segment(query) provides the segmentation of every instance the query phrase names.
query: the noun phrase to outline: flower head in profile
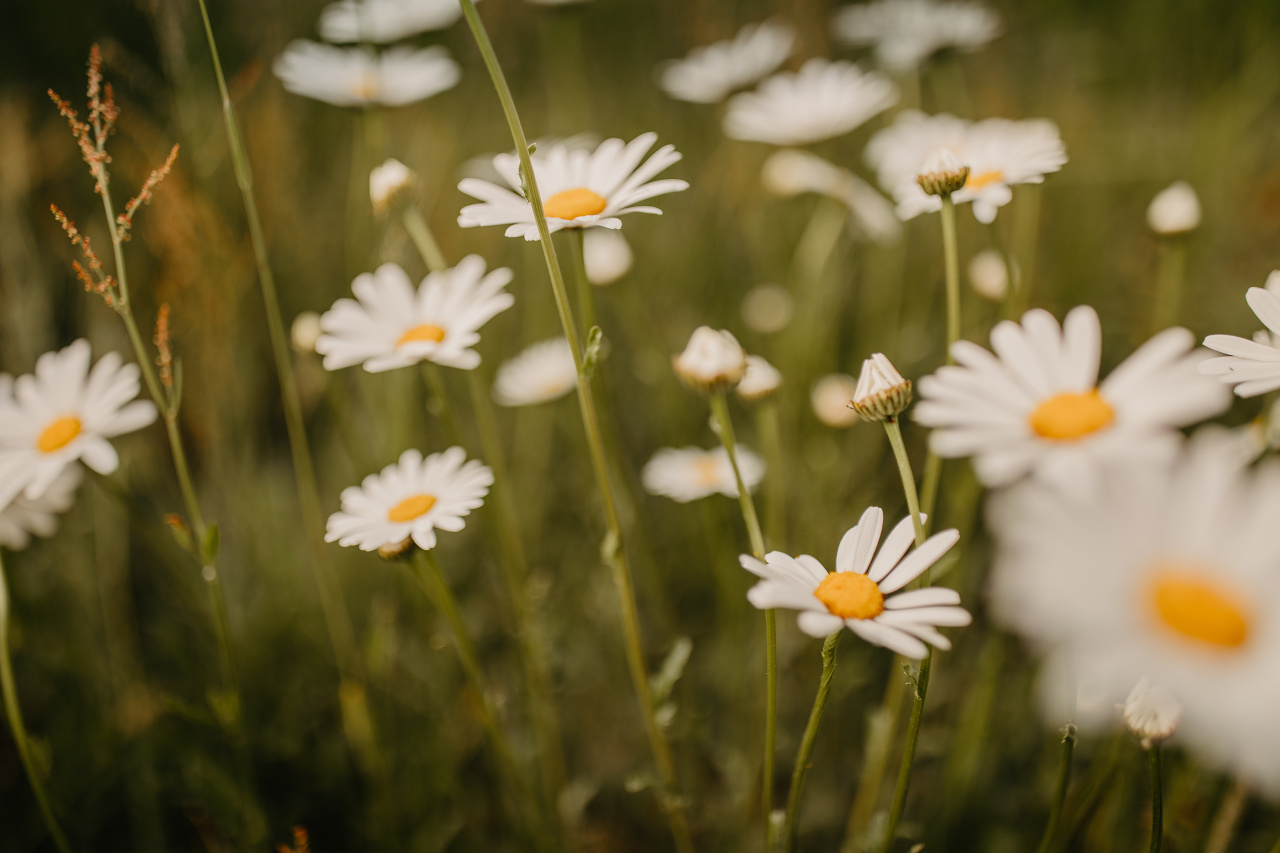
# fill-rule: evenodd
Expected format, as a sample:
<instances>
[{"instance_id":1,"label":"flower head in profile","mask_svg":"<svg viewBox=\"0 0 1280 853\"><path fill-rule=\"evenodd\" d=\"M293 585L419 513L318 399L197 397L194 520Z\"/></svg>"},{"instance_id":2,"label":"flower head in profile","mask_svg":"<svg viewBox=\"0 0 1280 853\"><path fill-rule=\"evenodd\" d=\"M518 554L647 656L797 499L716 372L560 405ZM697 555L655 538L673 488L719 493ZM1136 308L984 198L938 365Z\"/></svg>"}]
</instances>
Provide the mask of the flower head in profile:
<instances>
[{"instance_id":1,"label":"flower head in profile","mask_svg":"<svg viewBox=\"0 0 1280 853\"><path fill-rule=\"evenodd\" d=\"M1101 331L1097 314L1088 305L1072 309L1061 328L1051 314L1038 308L1024 314L1021 324L1005 320L991 331L992 353L969 341L957 341L950 351L956 362L919 381L915 420L934 429L929 446L943 458L972 456L978 477L989 487L1006 486L1028 475L1082 495L1093 491L1103 468L1128 459L1166 456L1178 446L1178 429L1223 411L1229 403L1229 393L1197 374L1193 339L1189 331L1177 327L1158 333L1099 383Z\"/></svg>"},{"instance_id":2,"label":"flower head in profile","mask_svg":"<svg viewBox=\"0 0 1280 853\"><path fill-rule=\"evenodd\" d=\"M912 396L912 382L903 378L886 356L880 353L875 353L870 357L864 360L858 382L849 405L864 421L883 421L897 417L910 403Z\"/></svg>"},{"instance_id":3,"label":"flower head in profile","mask_svg":"<svg viewBox=\"0 0 1280 853\"><path fill-rule=\"evenodd\" d=\"M416 177L413 171L400 161L394 158L389 158L385 162L371 170L369 180L370 201L375 214L383 214L400 203L406 197L413 187Z\"/></svg>"},{"instance_id":4,"label":"flower head in profile","mask_svg":"<svg viewBox=\"0 0 1280 853\"><path fill-rule=\"evenodd\" d=\"M503 363L497 371L492 390L493 398L500 406L514 407L532 405L557 399L569 393L576 387L578 375L571 348L564 336L532 344L515 357Z\"/></svg>"},{"instance_id":5,"label":"flower head in profile","mask_svg":"<svg viewBox=\"0 0 1280 853\"><path fill-rule=\"evenodd\" d=\"M401 106L429 98L456 85L461 75L460 68L443 47L437 46L421 49L399 46L377 53L362 47L346 48L296 39L274 62L274 72L288 91L338 106Z\"/></svg>"},{"instance_id":6,"label":"flower head in profile","mask_svg":"<svg viewBox=\"0 0 1280 853\"><path fill-rule=\"evenodd\" d=\"M729 101L723 124L724 133L732 139L763 142L783 146L800 146L844 135L894 104L898 98L897 90L888 79L876 72L864 72L854 64L815 58L807 61L798 72L782 72L767 79L754 91L737 94Z\"/></svg>"},{"instance_id":7,"label":"flower head in profile","mask_svg":"<svg viewBox=\"0 0 1280 853\"><path fill-rule=\"evenodd\" d=\"M665 63L659 69L659 84L671 98L695 103L708 104L721 102L734 90L750 85L776 70L789 57L795 37L793 27L779 21L772 20L743 27L733 39L693 49L686 58Z\"/></svg>"},{"instance_id":8,"label":"flower head in profile","mask_svg":"<svg viewBox=\"0 0 1280 853\"><path fill-rule=\"evenodd\" d=\"M848 207L855 232L877 243L885 244L895 242L901 234L901 225L891 204L876 190L848 169L833 164L819 156L800 149L784 148L771 154L764 164L761 177L766 188L774 194L785 197L811 192L826 196L840 202Z\"/></svg>"},{"instance_id":9,"label":"flower head in profile","mask_svg":"<svg viewBox=\"0 0 1280 853\"><path fill-rule=\"evenodd\" d=\"M593 150L561 144L535 153L531 158L547 224L551 233L568 228L621 228L620 216L632 213L662 214L660 208L638 204L654 197L687 189L687 182L677 179L651 180L682 158L672 145L662 146L644 162L645 155L657 140L657 133L643 133L628 144L617 138L607 139ZM471 177L461 181L457 189L481 201L462 208L457 221L461 227L507 225L506 236L536 240L540 239L533 210L523 194L519 171L519 158L513 154L499 154L492 164L508 187Z\"/></svg>"},{"instance_id":10,"label":"flower head in profile","mask_svg":"<svg viewBox=\"0 0 1280 853\"><path fill-rule=\"evenodd\" d=\"M978 50L1001 33L1000 19L995 12L978 2L940 2L936 0L874 0L869 3L847 6L837 12L833 27L837 40L852 46L872 46L880 66L895 72L909 71L918 67L934 53L947 48L969 51Z\"/></svg>"},{"instance_id":11,"label":"flower head in profile","mask_svg":"<svg viewBox=\"0 0 1280 853\"><path fill-rule=\"evenodd\" d=\"M109 474L117 469L120 457L108 439L141 429L156 420L157 410L153 402L135 399L140 391L140 370L136 364L123 365L119 353L110 352L90 367L91 351L88 341L81 338L62 350L46 353L37 360L34 374L21 376L12 382L11 396L7 379L0 383L0 507L20 493L30 500L38 500L67 466L79 460L98 473Z\"/></svg>"},{"instance_id":12,"label":"flower head in profile","mask_svg":"<svg viewBox=\"0 0 1280 853\"><path fill-rule=\"evenodd\" d=\"M466 451L459 446L423 458L418 450L406 450L396 463L387 466L379 473L366 476L360 485L344 489L341 495L341 510L328 518L325 541L372 551L396 545L410 539L420 548L428 550L436 546L436 530L455 532L464 529L466 516L481 505L494 480L492 471L478 460L466 461Z\"/></svg>"},{"instance_id":13,"label":"flower head in profile","mask_svg":"<svg viewBox=\"0 0 1280 853\"><path fill-rule=\"evenodd\" d=\"M819 561L808 555L793 557L779 551L769 553L763 562L747 554L740 557L741 566L762 579L748 593L748 600L759 609L787 608L800 611L798 627L812 637L824 637L846 627L866 641L916 660L928 655L927 643L945 651L951 642L936 629L941 626L968 626L972 616L960 606L960 595L952 589L937 587L897 592L928 569L955 545L960 536L955 529L936 533L908 554L915 537L911 518L902 519L886 537L877 555L883 524L883 512L871 506L841 540L836 559L836 571L829 574Z\"/></svg>"},{"instance_id":14,"label":"flower head in profile","mask_svg":"<svg viewBox=\"0 0 1280 853\"><path fill-rule=\"evenodd\" d=\"M1133 734L1139 738L1143 747L1149 749L1152 745L1164 742L1175 734L1182 718L1182 704L1167 690L1152 683L1144 676L1138 682L1120 707L1126 725Z\"/></svg>"},{"instance_id":15,"label":"flower head in profile","mask_svg":"<svg viewBox=\"0 0 1280 853\"><path fill-rule=\"evenodd\" d=\"M463 15L459 0L339 0L323 9L319 22L321 38L334 43L392 43L419 33L444 29L455 23Z\"/></svg>"},{"instance_id":16,"label":"flower head in profile","mask_svg":"<svg viewBox=\"0 0 1280 853\"><path fill-rule=\"evenodd\" d=\"M782 383L782 375L780 371L761 356L748 354L746 371L735 389L738 396L746 402L756 402L766 399L776 393Z\"/></svg>"},{"instance_id":17,"label":"flower head in profile","mask_svg":"<svg viewBox=\"0 0 1280 853\"><path fill-rule=\"evenodd\" d=\"M1147 221L1150 228L1159 235L1170 236L1189 233L1199 227L1202 215L1200 202L1194 188L1185 181L1176 181L1154 197L1147 210Z\"/></svg>"},{"instance_id":18,"label":"flower head in profile","mask_svg":"<svg viewBox=\"0 0 1280 853\"><path fill-rule=\"evenodd\" d=\"M679 503L685 503L718 494L728 497L738 497L737 481L728 454L722 446L707 451L697 447L663 448L657 451L642 470L642 485L651 494L667 497ZM753 492L763 478L766 466L762 458L739 444L735 450L739 471L748 490Z\"/></svg>"},{"instance_id":19,"label":"flower head in profile","mask_svg":"<svg viewBox=\"0 0 1280 853\"><path fill-rule=\"evenodd\" d=\"M0 511L0 545L14 551L23 550L30 544L31 535L47 539L57 530L58 516L70 509L74 502L76 491L83 478L83 470L77 465L67 465L54 479L39 498L31 499L19 495Z\"/></svg>"},{"instance_id":20,"label":"flower head in profile","mask_svg":"<svg viewBox=\"0 0 1280 853\"><path fill-rule=\"evenodd\" d=\"M728 330L717 330L702 325L694 331L685 349L673 359L673 366L678 376L691 388L708 393L735 386L741 381L747 369L747 355L737 340Z\"/></svg>"},{"instance_id":21,"label":"flower head in profile","mask_svg":"<svg viewBox=\"0 0 1280 853\"><path fill-rule=\"evenodd\" d=\"M336 370L361 363L368 372L381 372L426 361L468 370L480 365L480 356L472 348L480 339L478 330L493 317L513 304L515 298L504 290L513 275L507 267L487 271L484 259L472 254L450 269L429 274L416 290L405 272L396 264L383 264L374 273L357 276L352 286L356 299L341 298L321 318L322 334L315 346L327 370Z\"/></svg>"},{"instance_id":22,"label":"flower head in profile","mask_svg":"<svg viewBox=\"0 0 1280 853\"><path fill-rule=\"evenodd\" d=\"M1246 294L1246 301L1267 331L1259 331L1252 340L1232 335L1217 334L1205 337L1204 346L1223 355L1205 360L1198 366L1201 373L1216 377L1226 384L1234 386L1236 394L1242 397L1253 397L1280 389L1280 297L1276 291L1280 289L1280 271L1273 271L1265 288L1251 287Z\"/></svg>"}]
</instances>

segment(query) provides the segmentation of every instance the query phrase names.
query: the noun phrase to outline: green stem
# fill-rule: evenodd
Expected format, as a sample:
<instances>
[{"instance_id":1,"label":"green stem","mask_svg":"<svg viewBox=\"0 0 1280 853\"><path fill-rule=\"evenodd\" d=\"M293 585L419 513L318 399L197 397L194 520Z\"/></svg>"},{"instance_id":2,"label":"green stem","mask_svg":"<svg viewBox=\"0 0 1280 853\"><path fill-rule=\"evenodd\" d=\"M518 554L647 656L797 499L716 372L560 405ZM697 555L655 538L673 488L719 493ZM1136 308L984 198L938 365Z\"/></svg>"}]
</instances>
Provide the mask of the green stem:
<instances>
[{"instance_id":1,"label":"green stem","mask_svg":"<svg viewBox=\"0 0 1280 853\"><path fill-rule=\"evenodd\" d=\"M932 659L932 649L922 662L915 684L916 689L907 731L903 757L885 831L882 853L889 853L900 822L908 790L916 750L923 707L928 688Z\"/></svg>"},{"instance_id":2,"label":"green stem","mask_svg":"<svg viewBox=\"0 0 1280 853\"><path fill-rule=\"evenodd\" d=\"M8 639L9 629L8 619L10 610L8 589L2 561L0 564L0 681L6 714L20 758L48 832L61 853L70 853L71 848L55 818L37 766L29 738L22 717L13 675Z\"/></svg>"},{"instance_id":3,"label":"green stem","mask_svg":"<svg viewBox=\"0 0 1280 853\"><path fill-rule=\"evenodd\" d=\"M881 705L869 718L867 743L863 767L847 826L842 853L852 853L863 848L860 837L870 822L879 798L882 782L889 760L904 690L904 683L899 667L900 658L895 657L890 669Z\"/></svg>"},{"instance_id":4,"label":"green stem","mask_svg":"<svg viewBox=\"0 0 1280 853\"><path fill-rule=\"evenodd\" d=\"M446 440L450 445L464 445L458 422L450 405L444 377L439 365L428 361L422 364L424 377L431 396L430 407L439 421Z\"/></svg>"},{"instance_id":5,"label":"green stem","mask_svg":"<svg viewBox=\"0 0 1280 853\"><path fill-rule=\"evenodd\" d=\"M925 534L914 477L901 434L897 418L889 418L882 421L891 445L899 471L908 507L913 523L916 547L922 545L925 540ZM926 586L928 585L928 573L925 574Z\"/></svg>"},{"instance_id":6,"label":"green stem","mask_svg":"<svg viewBox=\"0 0 1280 853\"><path fill-rule=\"evenodd\" d=\"M1250 791L1248 785L1237 779L1228 790L1211 823L1205 847L1205 853L1227 853L1247 803Z\"/></svg>"},{"instance_id":7,"label":"green stem","mask_svg":"<svg viewBox=\"0 0 1280 853\"><path fill-rule=\"evenodd\" d=\"M1161 757L1162 749L1160 743L1153 743L1149 749L1149 758L1152 792L1152 813L1151 836L1149 849L1150 853L1158 853L1161 847L1163 826L1163 809L1162 786Z\"/></svg>"},{"instance_id":8,"label":"green stem","mask_svg":"<svg viewBox=\"0 0 1280 853\"><path fill-rule=\"evenodd\" d=\"M1072 773L1074 749L1077 738L1077 728L1074 723L1068 722L1065 728L1061 744L1059 772L1049 819L1038 848L1038 853L1048 853L1054 848L1057 832L1063 812Z\"/></svg>"},{"instance_id":9,"label":"green stem","mask_svg":"<svg viewBox=\"0 0 1280 853\"><path fill-rule=\"evenodd\" d=\"M1153 307L1153 334L1176 323L1179 318L1182 293L1185 279L1187 252L1187 239L1184 235L1164 239L1160 254L1157 289Z\"/></svg>"},{"instance_id":10,"label":"green stem","mask_svg":"<svg viewBox=\"0 0 1280 853\"><path fill-rule=\"evenodd\" d=\"M794 851L798 828L798 815L804 781L824 712L836 664L836 650L842 629L826 637L822 649L823 666L818 689L796 758L788 799L784 835L785 851Z\"/></svg>"},{"instance_id":11,"label":"green stem","mask_svg":"<svg viewBox=\"0 0 1280 853\"><path fill-rule=\"evenodd\" d=\"M442 272L448 268L448 264L425 219L416 206L412 205L405 205L401 210L402 221L411 239L431 272Z\"/></svg>"},{"instance_id":12,"label":"green stem","mask_svg":"<svg viewBox=\"0 0 1280 853\"><path fill-rule=\"evenodd\" d=\"M570 229L569 242L572 257L571 264L575 272L575 281L578 310L582 320L583 334L588 333L592 327L596 325L596 317L592 287L586 271L584 248L585 229Z\"/></svg>"},{"instance_id":13,"label":"green stem","mask_svg":"<svg viewBox=\"0 0 1280 853\"><path fill-rule=\"evenodd\" d=\"M537 227L563 332L569 344L578 372L577 388L580 411L608 533L602 545L602 556L610 566L619 592L625 643L630 674L657 769L666 788L660 800L668 819L678 852L685 853L693 849L690 833L680 805L668 793L675 783L675 769L668 743L656 719L643 652L632 576L624 548L615 492L610 479L599 417L589 377L584 368L582 345L545 215L525 135L508 85L473 0L460 0L465 17L490 75L512 135L526 184L526 193Z\"/></svg>"},{"instance_id":14,"label":"green stem","mask_svg":"<svg viewBox=\"0 0 1280 853\"><path fill-rule=\"evenodd\" d=\"M1000 256L1005 269L1006 281L1006 289L1004 309L1004 318L1009 319L1016 319L1018 315L1018 308L1023 302L1018 274L1014 260L995 221L988 224L988 231L991 238L992 245Z\"/></svg>"},{"instance_id":15,"label":"green stem","mask_svg":"<svg viewBox=\"0 0 1280 853\"><path fill-rule=\"evenodd\" d=\"M942 199L941 218L946 279L947 309L947 351L948 363L951 363L951 347L961 337L960 286L955 211L954 203L950 195L944 195Z\"/></svg>"}]
</instances>

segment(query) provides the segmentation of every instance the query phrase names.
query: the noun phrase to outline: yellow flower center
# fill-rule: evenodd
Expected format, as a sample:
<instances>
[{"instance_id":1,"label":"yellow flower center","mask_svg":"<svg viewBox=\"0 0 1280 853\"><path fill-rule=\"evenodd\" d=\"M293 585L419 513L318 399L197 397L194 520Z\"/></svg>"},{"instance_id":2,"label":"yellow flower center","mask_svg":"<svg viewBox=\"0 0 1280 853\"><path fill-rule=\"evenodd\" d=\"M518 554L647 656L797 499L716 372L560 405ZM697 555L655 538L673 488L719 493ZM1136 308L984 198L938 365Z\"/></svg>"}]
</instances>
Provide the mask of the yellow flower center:
<instances>
[{"instance_id":1,"label":"yellow flower center","mask_svg":"<svg viewBox=\"0 0 1280 853\"><path fill-rule=\"evenodd\" d=\"M1041 437L1053 440L1066 441L1076 440L1108 426L1114 418L1114 410L1094 389L1084 393L1060 393L1043 401L1030 415L1029 420L1032 430Z\"/></svg>"},{"instance_id":2,"label":"yellow flower center","mask_svg":"<svg viewBox=\"0 0 1280 853\"><path fill-rule=\"evenodd\" d=\"M1160 567L1150 587L1151 599L1157 614L1166 626L1184 636L1212 646L1231 648L1242 646L1249 639L1250 621L1248 613L1233 594L1205 576L1203 572L1194 568L1173 565Z\"/></svg>"},{"instance_id":3,"label":"yellow flower center","mask_svg":"<svg viewBox=\"0 0 1280 853\"><path fill-rule=\"evenodd\" d=\"M589 189L583 188L574 188L557 193L546 200L543 206L545 215L549 217L570 220L584 216L600 214L607 205L606 199Z\"/></svg>"},{"instance_id":4,"label":"yellow flower center","mask_svg":"<svg viewBox=\"0 0 1280 853\"><path fill-rule=\"evenodd\" d=\"M442 342L446 335L445 329L437 325L431 324L423 324L414 327L403 333L396 343L397 347L413 342Z\"/></svg>"},{"instance_id":5,"label":"yellow flower center","mask_svg":"<svg viewBox=\"0 0 1280 853\"><path fill-rule=\"evenodd\" d=\"M708 488L715 487L720 479L720 467L716 458L711 455L697 460L694 464L697 482L702 486Z\"/></svg>"},{"instance_id":6,"label":"yellow flower center","mask_svg":"<svg viewBox=\"0 0 1280 853\"><path fill-rule=\"evenodd\" d=\"M828 609L832 614L845 619L873 619L884 611L884 597L876 583L865 575L853 572L834 572L827 575L813 593Z\"/></svg>"},{"instance_id":7,"label":"yellow flower center","mask_svg":"<svg viewBox=\"0 0 1280 853\"><path fill-rule=\"evenodd\" d=\"M971 173L965 182L964 189L977 190L981 189L991 184L1004 181L1004 173L1000 170L991 170L979 173Z\"/></svg>"},{"instance_id":8,"label":"yellow flower center","mask_svg":"<svg viewBox=\"0 0 1280 853\"><path fill-rule=\"evenodd\" d=\"M366 71L362 73L353 87L353 94L357 97L366 100L370 100L374 98L378 95L380 87L379 77L375 73Z\"/></svg>"},{"instance_id":9,"label":"yellow flower center","mask_svg":"<svg viewBox=\"0 0 1280 853\"><path fill-rule=\"evenodd\" d=\"M44 453L52 453L64 447L77 437L82 430L82 422L74 416L67 416L55 420L42 431L37 441L37 448Z\"/></svg>"},{"instance_id":10,"label":"yellow flower center","mask_svg":"<svg viewBox=\"0 0 1280 853\"><path fill-rule=\"evenodd\" d=\"M437 500L434 496L426 494L418 494L403 500L389 510L387 516L388 521L395 523L401 523L413 520L425 514L436 504Z\"/></svg>"}]
</instances>

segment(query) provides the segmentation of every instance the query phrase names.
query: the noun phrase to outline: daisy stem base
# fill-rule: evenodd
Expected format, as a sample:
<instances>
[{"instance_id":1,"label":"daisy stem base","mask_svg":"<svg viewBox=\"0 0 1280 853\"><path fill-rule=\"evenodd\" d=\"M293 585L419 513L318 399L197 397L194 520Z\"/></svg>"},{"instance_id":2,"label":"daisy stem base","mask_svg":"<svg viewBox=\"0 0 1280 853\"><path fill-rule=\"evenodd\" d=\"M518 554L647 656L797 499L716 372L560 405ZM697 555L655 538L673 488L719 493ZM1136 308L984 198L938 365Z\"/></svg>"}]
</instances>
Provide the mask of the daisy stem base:
<instances>
[{"instance_id":1,"label":"daisy stem base","mask_svg":"<svg viewBox=\"0 0 1280 853\"><path fill-rule=\"evenodd\" d=\"M1037 849L1038 853L1049 853L1056 848L1057 831L1060 824L1072 773L1074 749L1077 738L1077 726L1070 722L1065 726L1061 743L1059 772L1049 819L1040 843Z\"/></svg>"},{"instance_id":2,"label":"daisy stem base","mask_svg":"<svg viewBox=\"0 0 1280 853\"><path fill-rule=\"evenodd\" d=\"M1152 813L1151 836L1149 849L1150 853L1159 853L1162 841L1163 821L1162 777L1161 758L1162 746L1158 743L1153 743L1149 749L1149 761L1152 791Z\"/></svg>"},{"instance_id":3,"label":"daisy stem base","mask_svg":"<svg viewBox=\"0 0 1280 853\"><path fill-rule=\"evenodd\" d=\"M921 664L918 676L915 680L915 694L907 730L902 761L886 825L884 838L880 853L890 853L903 812L908 791L917 744L924 703L927 694L932 662L932 649Z\"/></svg>"},{"instance_id":4,"label":"daisy stem base","mask_svg":"<svg viewBox=\"0 0 1280 853\"><path fill-rule=\"evenodd\" d=\"M817 694L797 754L787 803L784 850L789 852L795 849L798 827L798 814L805 778L823 716L836 664L836 652L842 629L826 637L822 649L823 666Z\"/></svg>"}]
</instances>

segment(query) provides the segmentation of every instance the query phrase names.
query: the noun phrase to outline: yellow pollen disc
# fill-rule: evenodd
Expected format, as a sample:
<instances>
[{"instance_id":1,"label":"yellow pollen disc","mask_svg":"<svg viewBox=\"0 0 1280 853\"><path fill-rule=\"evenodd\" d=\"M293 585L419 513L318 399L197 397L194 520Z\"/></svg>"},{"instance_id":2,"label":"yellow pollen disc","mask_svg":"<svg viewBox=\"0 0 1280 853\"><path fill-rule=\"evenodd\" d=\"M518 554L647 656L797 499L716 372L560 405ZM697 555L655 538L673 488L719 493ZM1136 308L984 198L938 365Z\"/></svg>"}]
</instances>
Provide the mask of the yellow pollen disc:
<instances>
[{"instance_id":1,"label":"yellow pollen disc","mask_svg":"<svg viewBox=\"0 0 1280 853\"><path fill-rule=\"evenodd\" d=\"M980 189L994 183L1004 182L1004 173L1000 170L992 170L975 174L971 173L964 186L965 189L976 190Z\"/></svg>"},{"instance_id":2,"label":"yellow pollen disc","mask_svg":"<svg viewBox=\"0 0 1280 853\"><path fill-rule=\"evenodd\" d=\"M583 188L574 188L557 193L546 200L543 206L545 215L549 217L570 220L584 216L600 214L607 205L606 199L589 189Z\"/></svg>"},{"instance_id":3,"label":"yellow pollen disc","mask_svg":"<svg viewBox=\"0 0 1280 853\"><path fill-rule=\"evenodd\" d=\"M694 462L696 476L698 483L704 487L713 487L717 485L720 479L720 469L716 458L712 457L708 457L699 459Z\"/></svg>"},{"instance_id":4,"label":"yellow pollen disc","mask_svg":"<svg viewBox=\"0 0 1280 853\"><path fill-rule=\"evenodd\" d=\"M845 619L873 619L884 611L884 597L876 583L865 575L853 572L834 572L827 575L813 593L828 609L832 614Z\"/></svg>"},{"instance_id":5,"label":"yellow pollen disc","mask_svg":"<svg viewBox=\"0 0 1280 853\"><path fill-rule=\"evenodd\" d=\"M1172 565L1157 572L1150 589L1155 611L1166 626L1186 637L1217 647L1234 648L1241 646L1247 641L1250 631L1250 621L1247 613L1234 596L1198 571Z\"/></svg>"},{"instance_id":6,"label":"yellow pollen disc","mask_svg":"<svg viewBox=\"0 0 1280 853\"><path fill-rule=\"evenodd\" d=\"M54 421L42 431L37 441L37 446L40 451L46 453L52 453L67 445L79 435L82 430L82 423L77 417L67 416Z\"/></svg>"},{"instance_id":7,"label":"yellow pollen disc","mask_svg":"<svg viewBox=\"0 0 1280 853\"><path fill-rule=\"evenodd\" d=\"M1114 411L1095 389L1085 393L1061 393L1045 400L1031 413L1029 420L1032 431L1044 438L1063 441L1075 440L1108 426L1114 418Z\"/></svg>"},{"instance_id":8,"label":"yellow pollen disc","mask_svg":"<svg viewBox=\"0 0 1280 853\"><path fill-rule=\"evenodd\" d=\"M426 494L419 494L405 499L389 510L387 517L389 522L400 523L410 521L427 513L436 504L436 497Z\"/></svg>"},{"instance_id":9,"label":"yellow pollen disc","mask_svg":"<svg viewBox=\"0 0 1280 853\"><path fill-rule=\"evenodd\" d=\"M413 342L442 342L447 334L442 327L432 324L423 324L414 327L403 333L396 343L397 347Z\"/></svg>"},{"instance_id":10,"label":"yellow pollen disc","mask_svg":"<svg viewBox=\"0 0 1280 853\"><path fill-rule=\"evenodd\" d=\"M365 72L360 77L353 87L353 93L358 97L365 100L372 99L378 95L379 91L379 77L373 73Z\"/></svg>"}]
</instances>

